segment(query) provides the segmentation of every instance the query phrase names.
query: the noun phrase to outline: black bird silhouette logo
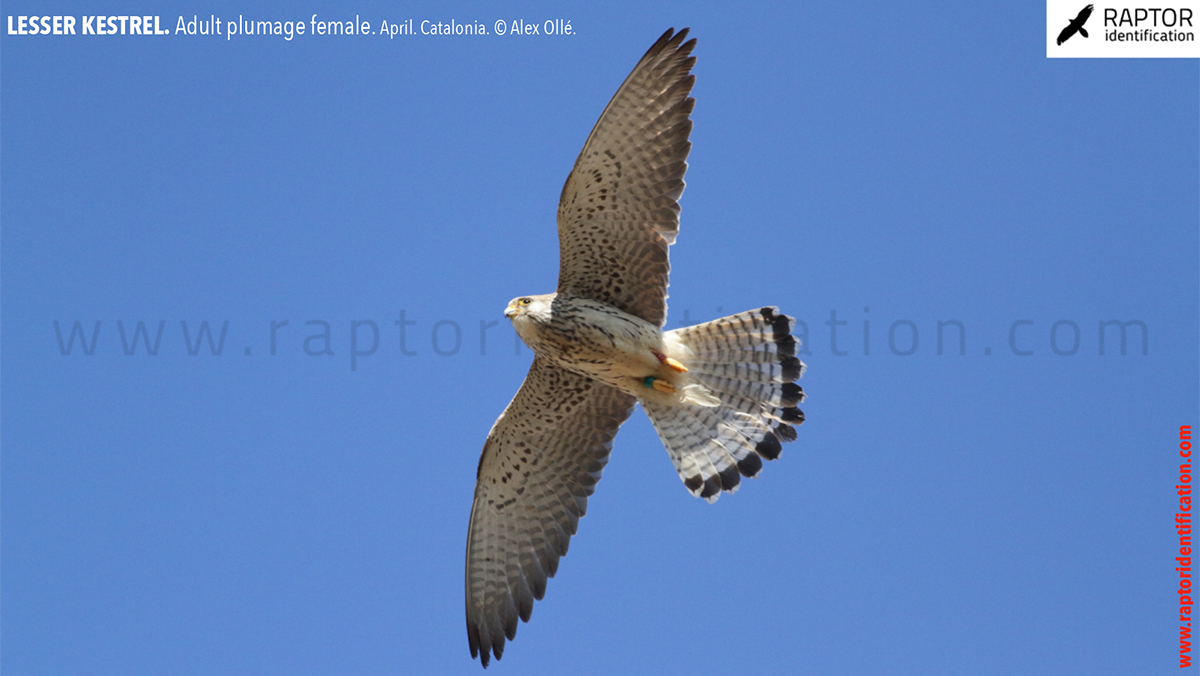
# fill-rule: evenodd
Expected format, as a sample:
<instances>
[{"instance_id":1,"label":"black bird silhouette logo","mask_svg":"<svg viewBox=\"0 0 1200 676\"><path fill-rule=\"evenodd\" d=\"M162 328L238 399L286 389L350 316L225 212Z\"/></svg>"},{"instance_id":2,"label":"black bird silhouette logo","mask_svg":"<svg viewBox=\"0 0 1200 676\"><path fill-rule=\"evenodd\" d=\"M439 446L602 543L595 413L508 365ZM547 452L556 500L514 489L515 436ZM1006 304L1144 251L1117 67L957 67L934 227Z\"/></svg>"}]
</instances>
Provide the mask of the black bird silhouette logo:
<instances>
[{"instance_id":1,"label":"black bird silhouette logo","mask_svg":"<svg viewBox=\"0 0 1200 676\"><path fill-rule=\"evenodd\" d=\"M1089 37L1087 30L1083 27L1092 13L1094 5L1090 4L1081 10L1077 16L1061 31L1057 38L1057 44L1061 45L1070 38L1077 32L1085 38Z\"/></svg>"}]
</instances>

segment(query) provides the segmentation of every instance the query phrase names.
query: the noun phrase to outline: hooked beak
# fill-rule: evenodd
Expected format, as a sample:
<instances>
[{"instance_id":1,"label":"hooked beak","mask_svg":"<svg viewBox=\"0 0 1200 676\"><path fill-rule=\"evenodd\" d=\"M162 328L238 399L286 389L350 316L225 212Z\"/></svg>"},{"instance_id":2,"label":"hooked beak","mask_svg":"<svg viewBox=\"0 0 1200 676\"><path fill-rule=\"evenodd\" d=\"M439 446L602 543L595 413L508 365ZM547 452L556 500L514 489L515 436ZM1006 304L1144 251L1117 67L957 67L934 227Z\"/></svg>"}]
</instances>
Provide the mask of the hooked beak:
<instances>
[{"instance_id":1,"label":"hooked beak","mask_svg":"<svg viewBox=\"0 0 1200 676\"><path fill-rule=\"evenodd\" d=\"M511 304L504 310L504 316L507 318L512 319L515 315L517 311L515 307Z\"/></svg>"}]
</instances>

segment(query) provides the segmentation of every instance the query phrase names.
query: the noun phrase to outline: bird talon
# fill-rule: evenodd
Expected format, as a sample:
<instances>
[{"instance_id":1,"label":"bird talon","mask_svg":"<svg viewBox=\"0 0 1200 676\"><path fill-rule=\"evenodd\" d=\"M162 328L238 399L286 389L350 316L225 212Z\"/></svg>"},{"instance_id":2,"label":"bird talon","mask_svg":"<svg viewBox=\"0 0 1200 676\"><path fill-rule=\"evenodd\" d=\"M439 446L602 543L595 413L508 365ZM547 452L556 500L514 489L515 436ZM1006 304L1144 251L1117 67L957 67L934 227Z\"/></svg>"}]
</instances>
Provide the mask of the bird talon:
<instances>
[{"instance_id":1,"label":"bird talon","mask_svg":"<svg viewBox=\"0 0 1200 676\"><path fill-rule=\"evenodd\" d=\"M664 363L673 370L677 372L682 373L689 371L683 364L676 360L667 356L664 360Z\"/></svg>"},{"instance_id":2,"label":"bird talon","mask_svg":"<svg viewBox=\"0 0 1200 676\"><path fill-rule=\"evenodd\" d=\"M659 362L667 366L676 372L681 373L689 371L682 363L655 350L652 350Z\"/></svg>"},{"instance_id":3,"label":"bird talon","mask_svg":"<svg viewBox=\"0 0 1200 676\"><path fill-rule=\"evenodd\" d=\"M652 376L648 376L643 379L643 386L647 388L652 388L665 393L672 394L676 393L676 389L674 385L667 381L662 379L656 378Z\"/></svg>"}]
</instances>

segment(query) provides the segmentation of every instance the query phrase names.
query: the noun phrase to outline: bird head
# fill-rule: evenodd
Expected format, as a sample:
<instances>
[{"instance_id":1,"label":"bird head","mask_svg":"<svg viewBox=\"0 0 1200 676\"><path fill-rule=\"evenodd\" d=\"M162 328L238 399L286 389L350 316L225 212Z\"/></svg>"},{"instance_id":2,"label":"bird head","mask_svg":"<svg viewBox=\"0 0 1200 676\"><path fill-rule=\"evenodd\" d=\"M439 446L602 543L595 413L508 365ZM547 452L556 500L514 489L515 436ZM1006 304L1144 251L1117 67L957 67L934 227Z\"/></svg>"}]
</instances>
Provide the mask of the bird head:
<instances>
[{"instance_id":1,"label":"bird head","mask_svg":"<svg viewBox=\"0 0 1200 676\"><path fill-rule=\"evenodd\" d=\"M540 296L524 296L513 299L505 309L504 315L515 323L519 321L528 320L538 321L544 319L549 320L551 309L551 303L555 294L549 294Z\"/></svg>"}]
</instances>

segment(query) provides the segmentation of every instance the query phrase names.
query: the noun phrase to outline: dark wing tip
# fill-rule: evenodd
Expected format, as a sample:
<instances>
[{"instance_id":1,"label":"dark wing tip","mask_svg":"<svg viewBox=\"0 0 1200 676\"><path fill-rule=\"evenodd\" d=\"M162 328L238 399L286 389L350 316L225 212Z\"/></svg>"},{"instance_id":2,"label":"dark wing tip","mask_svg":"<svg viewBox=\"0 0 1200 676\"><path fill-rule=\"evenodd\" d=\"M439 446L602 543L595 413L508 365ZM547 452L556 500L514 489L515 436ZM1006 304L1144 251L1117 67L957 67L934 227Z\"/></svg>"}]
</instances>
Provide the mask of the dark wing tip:
<instances>
[{"instance_id":1,"label":"dark wing tip","mask_svg":"<svg viewBox=\"0 0 1200 676\"><path fill-rule=\"evenodd\" d=\"M640 61L644 61L649 58L661 52L671 40L674 34L674 28L672 27L666 30L644 54ZM685 33L687 28L680 32Z\"/></svg>"},{"instance_id":2,"label":"dark wing tip","mask_svg":"<svg viewBox=\"0 0 1200 676\"><path fill-rule=\"evenodd\" d=\"M676 34L673 27L667 29L653 45L646 52L640 61L644 61L668 49L674 49L684 54L688 54L695 48L696 42L695 38L680 46L689 33L690 28L683 28Z\"/></svg>"},{"instance_id":3,"label":"dark wing tip","mask_svg":"<svg viewBox=\"0 0 1200 676\"><path fill-rule=\"evenodd\" d=\"M468 616L467 621L467 629L470 652L473 659L476 658L480 659L482 667L486 669L489 663L491 650L489 645L485 647L481 650L481 644L479 627ZM496 658L499 659L499 651Z\"/></svg>"}]
</instances>

